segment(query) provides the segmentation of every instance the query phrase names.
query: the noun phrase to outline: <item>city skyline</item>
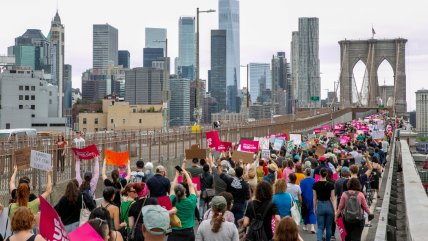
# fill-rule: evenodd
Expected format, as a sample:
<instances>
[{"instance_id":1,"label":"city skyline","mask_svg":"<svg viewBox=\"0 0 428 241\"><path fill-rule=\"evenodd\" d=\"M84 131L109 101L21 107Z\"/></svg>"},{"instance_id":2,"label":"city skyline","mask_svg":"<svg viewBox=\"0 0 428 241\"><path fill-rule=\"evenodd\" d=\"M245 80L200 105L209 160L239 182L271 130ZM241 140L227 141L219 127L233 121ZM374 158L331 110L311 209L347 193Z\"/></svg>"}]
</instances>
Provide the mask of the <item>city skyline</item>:
<instances>
[{"instance_id":1,"label":"city skyline","mask_svg":"<svg viewBox=\"0 0 428 241\"><path fill-rule=\"evenodd\" d=\"M263 5L264 12L256 11L260 16L254 19L254 13L260 6L260 2L250 2L240 1L241 64L252 62L269 62L272 55L279 51L285 51L287 58L291 60L290 53L291 31L297 31L298 17L318 17L320 21L320 54L321 78L321 95L324 99L327 93L326 89L333 90L333 82L338 80L340 72L340 49L338 41L345 39L370 39L372 25L376 32L375 39L402 37L408 39L406 58L407 92L408 110L414 110L416 106L414 93L424 85L424 78L427 74L428 48L424 43L428 41L428 36L424 35L428 27L428 20L424 15L422 3L412 4L412 8L403 8L385 1L373 2L363 1L370 4L371 8L361 7L370 5L364 4L352 7L352 12L338 0L322 4L315 1L307 1L295 3L286 3L282 1L271 1ZM58 12L66 29L65 44L65 63L73 65L73 87L81 88L81 74L92 66L92 25L108 23L119 30L119 49L128 49L135 58L131 58L131 67L142 66L142 59L136 56L142 56L144 45L144 27L167 28L169 38L169 55L173 60L178 54L178 32L177 21L182 16L195 16L197 6L202 10L213 9L218 10L218 0L201 1L193 0L177 3L166 0L162 0L146 4L144 8L131 9L126 5L121 6L112 1L98 1L82 2L78 0L73 2L59 1ZM15 24L3 26L0 37L0 55L6 55L8 47L13 45L15 39L28 29L41 29L44 35L48 34L51 21L56 11L56 1L50 0L39 2L19 0L5 4L10 9L20 9L20 14L5 11L4 16ZM200 19L201 29L200 37L201 63L201 79L207 79L207 72L210 66L210 29L218 29L218 14L203 14ZM380 73L379 82L389 84L393 74L384 78ZM245 84L246 69L241 68L241 89ZM124 11L130 12L126 15L120 14ZM77 14L86 18L77 18ZM165 10L166 3L169 7ZM412 24L417 20L417 24Z\"/></svg>"}]
</instances>

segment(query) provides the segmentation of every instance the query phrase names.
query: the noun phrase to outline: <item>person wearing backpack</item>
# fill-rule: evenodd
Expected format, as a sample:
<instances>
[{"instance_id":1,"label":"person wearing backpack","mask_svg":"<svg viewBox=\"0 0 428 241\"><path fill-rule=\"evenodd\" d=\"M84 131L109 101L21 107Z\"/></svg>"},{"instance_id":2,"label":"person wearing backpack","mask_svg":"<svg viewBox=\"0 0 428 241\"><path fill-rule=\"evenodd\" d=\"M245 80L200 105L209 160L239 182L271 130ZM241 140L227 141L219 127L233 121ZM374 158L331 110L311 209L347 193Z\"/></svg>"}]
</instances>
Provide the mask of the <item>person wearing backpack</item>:
<instances>
[{"instance_id":1,"label":"person wearing backpack","mask_svg":"<svg viewBox=\"0 0 428 241\"><path fill-rule=\"evenodd\" d=\"M361 186L360 181L356 178L351 178L348 182L348 191L343 192L335 217L335 219L340 218L338 217L342 215L345 228L347 234L344 241L357 241L361 240L362 230L363 232L365 222L363 210L369 215L369 221L375 217L371 213L366 201L364 195L361 191Z\"/></svg>"},{"instance_id":2,"label":"person wearing backpack","mask_svg":"<svg viewBox=\"0 0 428 241\"><path fill-rule=\"evenodd\" d=\"M274 216L275 222L279 224L280 218L279 213L276 205L272 201L273 193L272 186L267 182L263 181L257 184L254 200L250 201L243 219L241 227L241 231L248 227L245 240L248 241L267 241L272 240L273 236L272 231L272 216Z\"/></svg>"}]
</instances>

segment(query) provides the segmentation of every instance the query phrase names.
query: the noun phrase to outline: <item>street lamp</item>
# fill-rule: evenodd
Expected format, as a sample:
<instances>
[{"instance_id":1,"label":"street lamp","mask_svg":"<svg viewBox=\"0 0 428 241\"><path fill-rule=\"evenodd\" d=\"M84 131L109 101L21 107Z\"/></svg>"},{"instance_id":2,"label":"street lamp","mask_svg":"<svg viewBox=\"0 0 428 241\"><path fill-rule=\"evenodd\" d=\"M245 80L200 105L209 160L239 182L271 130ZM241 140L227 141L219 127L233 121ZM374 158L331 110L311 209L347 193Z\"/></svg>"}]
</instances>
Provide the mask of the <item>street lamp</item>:
<instances>
[{"instance_id":1,"label":"street lamp","mask_svg":"<svg viewBox=\"0 0 428 241\"><path fill-rule=\"evenodd\" d=\"M164 40L155 40L152 42L161 43L165 43L165 51L164 66L163 81L163 106L162 110L163 120L163 126L164 130L167 130L169 126L168 117L168 113L169 105L168 107L169 97L169 77L167 73L169 73L168 68L169 70L168 51L168 40L167 38Z\"/></svg>"},{"instance_id":2,"label":"street lamp","mask_svg":"<svg viewBox=\"0 0 428 241\"><path fill-rule=\"evenodd\" d=\"M196 91L195 98L195 108L194 112L195 118L198 124L199 124L202 110L201 112L199 109L199 90L198 92L199 86L200 73L199 58L199 13L211 13L216 12L215 10L211 9L202 11L197 8L197 13L196 18L197 22L196 41L196 80L195 85L196 83L195 90Z\"/></svg>"}]
</instances>

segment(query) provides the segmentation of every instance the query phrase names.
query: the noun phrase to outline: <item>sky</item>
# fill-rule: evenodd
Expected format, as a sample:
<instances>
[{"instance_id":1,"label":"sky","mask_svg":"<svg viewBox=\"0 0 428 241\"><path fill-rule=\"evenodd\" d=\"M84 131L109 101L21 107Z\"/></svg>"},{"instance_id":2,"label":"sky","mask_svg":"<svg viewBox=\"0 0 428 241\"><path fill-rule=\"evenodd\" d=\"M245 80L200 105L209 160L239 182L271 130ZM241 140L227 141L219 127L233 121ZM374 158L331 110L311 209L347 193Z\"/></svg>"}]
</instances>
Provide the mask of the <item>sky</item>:
<instances>
[{"instance_id":1,"label":"sky","mask_svg":"<svg viewBox=\"0 0 428 241\"><path fill-rule=\"evenodd\" d=\"M361 0L357 2L338 0L321 1L317 0L301 0L297 1L283 0L240 0L240 14L241 64L245 65L251 62L270 63L272 55L283 50L290 61L290 52L291 32L298 30L298 17L319 17L320 30L321 97L325 98L328 91L334 91L334 81L338 81L340 73L340 50L338 41L346 39L371 39L372 25L376 32L375 38L381 39L402 37L408 39L406 50L407 103L409 111L416 109L415 92L423 87L428 88L428 20L424 1L411 0L406 2L394 0ZM180 16L195 16L197 6L201 10L218 9L218 0L128 0L124 1L104 0L15 0L2 2L2 25L0 29L0 55L7 55L7 47L14 45L14 38L21 35L29 28L40 29L47 36L51 21L58 9L62 22L65 26L65 63L73 66L73 88L81 88L81 73L92 67L92 25L107 23L119 29L119 49L128 50L131 54L131 67L143 66L144 31L145 27L155 27L166 28L168 32L168 53L172 60L178 55L178 20ZM210 29L218 29L218 13L200 14L200 58L201 78L206 80L210 62ZM382 64L378 72L380 82L393 85L393 69L387 64ZM354 70L357 85L361 85L365 67L357 66ZM246 68L241 68L241 87L245 86Z\"/></svg>"}]
</instances>

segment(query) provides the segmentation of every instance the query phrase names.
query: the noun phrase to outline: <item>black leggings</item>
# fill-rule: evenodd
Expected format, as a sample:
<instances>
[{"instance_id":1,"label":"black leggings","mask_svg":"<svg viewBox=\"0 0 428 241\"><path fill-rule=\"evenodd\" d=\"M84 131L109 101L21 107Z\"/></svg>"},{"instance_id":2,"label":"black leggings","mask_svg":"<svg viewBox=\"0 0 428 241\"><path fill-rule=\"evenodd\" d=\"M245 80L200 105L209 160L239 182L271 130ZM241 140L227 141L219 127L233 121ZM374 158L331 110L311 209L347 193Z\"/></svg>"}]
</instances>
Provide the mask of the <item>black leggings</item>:
<instances>
[{"instance_id":1,"label":"black leggings","mask_svg":"<svg viewBox=\"0 0 428 241\"><path fill-rule=\"evenodd\" d=\"M362 222L354 223L349 223L344 220L344 224L345 228L347 234L345 238L345 241L359 241L361 240L361 236L364 228L365 221L363 220Z\"/></svg>"},{"instance_id":2,"label":"black leggings","mask_svg":"<svg viewBox=\"0 0 428 241\"><path fill-rule=\"evenodd\" d=\"M172 231L168 236L168 237L167 241L195 241L195 236L193 228L186 228L188 229L176 230L172 230Z\"/></svg>"}]
</instances>

